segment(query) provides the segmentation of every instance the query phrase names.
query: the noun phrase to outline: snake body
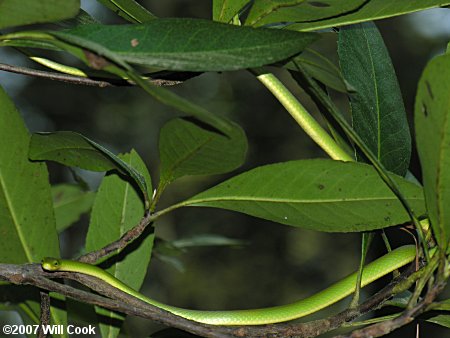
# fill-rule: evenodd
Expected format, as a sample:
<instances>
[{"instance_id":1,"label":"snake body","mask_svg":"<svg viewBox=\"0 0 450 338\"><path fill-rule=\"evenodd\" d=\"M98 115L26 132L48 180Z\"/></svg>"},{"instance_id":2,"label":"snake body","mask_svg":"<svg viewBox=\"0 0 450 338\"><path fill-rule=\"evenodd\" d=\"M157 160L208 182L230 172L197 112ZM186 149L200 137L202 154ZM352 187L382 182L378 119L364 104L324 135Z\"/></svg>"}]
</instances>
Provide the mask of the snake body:
<instances>
[{"instance_id":1,"label":"snake body","mask_svg":"<svg viewBox=\"0 0 450 338\"><path fill-rule=\"evenodd\" d=\"M214 325L259 325L290 321L318 311L346 297L355 291L357 273L352 274L323 290L307 298L289 304L265 308L242 310L218 311L207 311L179 308L162 303L143 295L100 268L92 265L74 261L54 258L43 258L42 263L42 268L47 271L64 271L80 273L95 277L128 294L157 307L184 318L202 323ZM414 260L416 253L415 246L409 245L400 247L375 260L364 267L360 285L365 286Z\"/></svg>"}]
</instances>

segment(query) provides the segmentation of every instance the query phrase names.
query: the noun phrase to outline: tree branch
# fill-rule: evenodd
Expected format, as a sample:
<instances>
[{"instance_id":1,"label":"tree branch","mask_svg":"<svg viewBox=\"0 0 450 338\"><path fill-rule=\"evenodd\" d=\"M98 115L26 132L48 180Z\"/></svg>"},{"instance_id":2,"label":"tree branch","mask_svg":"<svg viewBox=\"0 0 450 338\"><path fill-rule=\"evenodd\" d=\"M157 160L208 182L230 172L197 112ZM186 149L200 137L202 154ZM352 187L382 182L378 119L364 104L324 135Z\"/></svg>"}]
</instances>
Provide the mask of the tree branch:
<instances>
[{"instance_id":1,"label":"tree branch","mask_svg":"<svg viewBox=\"0 0 450 338\"><path fill-rule=\"evenodd\" d=\"M350 335L344 336L338 336L335 338L374 338L383 336L413 321L417 317L423 313L445 287L445 283L437 283L428 291L423 299L412 308L407 310L401 315L391 320L387 320L358 330L353 331Z\"/></svg>"},{"instance_id":2,"label":"tree branch","mask_svg":"<svg viewBox=\"0 0 450 338\"><path fill-rule=\"evenodd\" d=\"M114 85L110 82L81 77L65 74L60 73L43 71L17 66L0 63L0 70L19 74L26 75L53 80L60 81L73 84L91 86L99 87L103 88Z\"/></svg>"},{"instance_id":3,"label":"tree branch","mask_svg":"<svg viewBox=\"0 0 450 338\"><path fill-rule=\"evenodd\" d=\"M37 77L79 85L91 86L103 88L107 87L124 85L128 86L133 85L127 81L117 80L100 80L82 77L61 73L44 71L7 64L0 63L0 71L4 71L9 72ZM159 86L171 86L179 84L183 82L182 80L175 80L160 78L148 79L153 84ZM188 74L190 76L196 76ZM181 78L183 78L183 73Z\"/></svg>"},{"instance_id":4,"label":"tree branch","mask_svg":"<svg viewBox=\"0 0 450 338\"><path fill-rule=\"evenodd\" d=\"M109 254L123 250L128 244L138 238L152 222L154 217L148 212L139 222L138 224L129 230L119 239L113 242L98 250L90 252L81 256L76 260L86 263L92 264L98 261L99 259L109 255Z\"/></svg>"},{"instance_id":5,"label":"tree branch","mask_svg":"<svg viewBox=\"0 0 450 338\"><path fill-rule=\"evenodd\" d=\"M47 335L42 328L50 324L50 297L47 291L41 291L40 294L40 325L38 333L38 338L45 338L48 336Z\"/></svg>"},{"instance_id":6,"label":"tree branch","mask_svg":"<svg viewBox=\"0 0 450 338\"><path fill-rule=\"evenodd\" d=\"M410 267L402 274L401 278L395 280L375 295L355 308L347 310L325 319L302 323L288 324L284 323L260 326L221 326L207 325L185 319L153 306L117 289L97 278L77 273L65 272L55 272L51 273L43 271L39 264L12 265L8 264L0 264L0 279L19 285L32 285L45 290L52 291L88 304L97 305L112 310L148 319L204 337L220 338L227 337L250 337L254 338L269 337L273 338L280 337L314 337L339 327L344 323L349 322L362 315L381 306L386 300L393 296L394 288L397 292L400 284L404 288L409 288L420 275L412 274L414 267ZM65 278L77 281L106 297L80 290L70 286L53 281L52 278Z\"/></svg>"}]
</instances>

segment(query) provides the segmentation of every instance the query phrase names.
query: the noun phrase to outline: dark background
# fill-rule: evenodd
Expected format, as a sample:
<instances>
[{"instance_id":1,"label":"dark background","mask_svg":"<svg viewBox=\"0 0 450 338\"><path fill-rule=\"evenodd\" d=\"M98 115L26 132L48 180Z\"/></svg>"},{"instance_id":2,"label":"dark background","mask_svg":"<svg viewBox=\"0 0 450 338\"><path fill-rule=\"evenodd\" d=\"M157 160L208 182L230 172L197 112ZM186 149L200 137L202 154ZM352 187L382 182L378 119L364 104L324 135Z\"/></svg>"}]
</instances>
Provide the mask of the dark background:
<instances>
[{"instance_id":1,"label":"dark background","mask_svg":"<svg viewBox=\"0 0 450 338\"><path fill-rule=\"evenodd\" d=\"M336 281L357 268L359 259L360 235L319 233L282 225L227 211L195 208L177 211L164 217L157 225L157 236L167 240L179 239L201 234L217 234L245 241L245 245L237 247L216 247L192 249L177 257L183 264L186 271L180 272L171 265L156 258L152 260L143 293L166 303L190 308L213 309L250 308L278 305L300 299ZM158 157L157 141L160 127L177 112L156 102L138 88L89 88L0 72L0 82L15 101L31 131L73 130L92 138L116 153L136 149L148 164L155 186L157 181ZM234 174L263 164L298 159L326 156L304 133L268 91L248 72L241 71L223 74L211 73L202 75L173 88L175 92L207 108L214 113L225 115L237 122L245 129L249 142L249 152L244 166L229 175L209 177L191 177L182 179L169 188L161 203L162 207L190 196ZM443 52L450 37L450 10L440 9L377 22L390 53L399 79L409 119L412 122L413 106L417 82L426 63L433 56ZM210 17L211 9L210 1L154 1L139 1L157 15L163 17ZM80 221L61 235L62 254L65 258L77 255L82 248L88 224L88 216L84 216ZM134 337L142 337L161 328L153 323L136 318L128 318L123 331ZM104 10L93 1L84 1L85 9L101 21L109 23L124 23L108 11ZM279 73L280 78L298 95L309 110L315 113L315 108L301 90L297 88L287 73ZM420 322L421 337L444 337L449 332L434 325ZM32 66L21 55L11 51L0 51L0 62ZM51 178L54 183L70 181L70 172L61 166L50 164ZM397 229L390 229L386 232L396 244L412 243L412 237ZM415 337L416 328L415 323L387 337ZM335 39L329 39L320 45L329 57L335 59ZM95 190L103 174L80 172ZM383 253L383 246L378 235L370 254L374 257ZM311 317L323 317L346 307L348 299L331 309ZM416 154L412 156L411 171L420 178L420 169ZM366 288L364 293L375 288Z\"/></svg>"}]
</instances>

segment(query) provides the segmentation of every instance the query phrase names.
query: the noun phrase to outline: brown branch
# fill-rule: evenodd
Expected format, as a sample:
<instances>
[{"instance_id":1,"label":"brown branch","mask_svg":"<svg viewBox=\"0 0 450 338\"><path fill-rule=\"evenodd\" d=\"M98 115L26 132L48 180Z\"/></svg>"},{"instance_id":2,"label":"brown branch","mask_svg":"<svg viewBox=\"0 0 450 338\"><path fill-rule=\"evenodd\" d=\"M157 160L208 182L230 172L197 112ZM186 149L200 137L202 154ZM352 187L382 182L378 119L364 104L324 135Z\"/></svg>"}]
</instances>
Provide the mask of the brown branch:
<instances>
[{"instance_id":1,"label":"brown branch","mask_svg":"<svg viewBox=\"0 0 450 338\"><path fill-rule=\"evenodd\" d=\"M50 72L38 70L17 66L0 63L0 70L19 74L26 75L53 80L60 81L73 84L90 86L94 86L104 88L104 87L113 86L113 84L106 81L98 80L65 74L58 73L54 72Z\"/></svg>"},{"instance_id":2,"label":"brown branch","mask_svg":"<svg viewBox=\"0 0 450 338\"><path fill-rule=\"evenodd\" d=\"M384 336L403 326L407 325L424 312L426 311L429 306L444 288L446 283L437 283L426 293L425 297L412 308L407 310L401 315L391 320L384 321L358 330L353 331L350 335L344 336L338 336L335 338L372 338Z\"/></svg>"},{"instance_id":3,"label":"brown branch","mask_svg":"<svg viewBox=\"0 0 450 338\"><path fill-rule=\"evenodd\" d=\"M0 280L5 280L15 284L21 285L30 284L45 290L57 292L68 297L90 304L98 305L111 310L152 320L160 323L205 337L219 338L228 337L269 337L273 338L280 337L314 337L334 329L372 310L377 308L392 296L394 288L405 282L405 278L411 274L413 268L411 267L403 273L401 279L397 279L375 295L354 309L347 310L328 318L304 323L290 324L284 323L260 326L235 326L231 327L207 325L185 319L153 306L117 289L106 283L94 277L76 273L64 272L51 273L43 271L39 264L14 265L0 264ZM77 281L108 298L77 289L67 285L54 282L51 278L67 278ZM407 286L414 282L414 278L407 282Z\"/></svg>"},{"instance_id":4,"label":"brown branch","mask_svg":"<svg viewBox=\"0 0 450 338\"><path fill-rule=\"evenodd\" d=\"M59 293L65 296L76 300L82 302L103 307L107 309L152 320L168 326L178 328L204 337L221 338L230 337L220 331L216 332L216 326L205 325L182 318L163 310L141 301L114 288L105 283L101 283L95 278L79 274L60 272L62 273L52 273L44 272L39 264L26 264L22 265L0 264L0 280L7 281L17 285L32 285L45 290ZM68 278L85 282L89 280L91 285L98 284L94 289L105 290L105 293L114 294L117 299L111 299L81 290L75 288L71 286L59 283L48 278ZM127 301L120 301L124 299Z\"/></svg>"},{"instance_id":5,"label":"brown branch","mask_svg":"<svg viewBox=\"0 0 450 338\"><path fill-rule=\"evenodd\" d=\"M84 255L80 256L77 260L81 262L92 264L98 261L99 259L109 255L109 254L123 250L127 245L136 239L144 232L148 225L152 222L153 218L151 214L147 213L139 222L139 223L124 234L121 238L114 242L113 242L98 250L90 252Z\"/></svg>"},{"instance_id":6,"label":"brown branch","mask_svg":"<svg viewBox=\"0 0 450 338\"><path fill-rule=\"evenodd\" d=\"M73 84L98 87L102 88L114 86L129 86L133 85L127 81L121 80L100 80L89 78L54 72L43 71L24 67L0 63L0 71L3 71L26 75ZM184 82L181 80L162 79L156 78L148 80L153 84L157 86L172 86Z\"/></svg>"},{"instance_id":7,"label":"brown branch","mask_svg":"<svg viewBox=\"0 0 450 338\"><path fill-rule=\"evenodd\" d=\"M47 335L42 328L50 324L50 297L47 291L41 291L40 294L40 325L38 333L38 338L45 338L48 336Z\"/></svg>"}]
</instances>

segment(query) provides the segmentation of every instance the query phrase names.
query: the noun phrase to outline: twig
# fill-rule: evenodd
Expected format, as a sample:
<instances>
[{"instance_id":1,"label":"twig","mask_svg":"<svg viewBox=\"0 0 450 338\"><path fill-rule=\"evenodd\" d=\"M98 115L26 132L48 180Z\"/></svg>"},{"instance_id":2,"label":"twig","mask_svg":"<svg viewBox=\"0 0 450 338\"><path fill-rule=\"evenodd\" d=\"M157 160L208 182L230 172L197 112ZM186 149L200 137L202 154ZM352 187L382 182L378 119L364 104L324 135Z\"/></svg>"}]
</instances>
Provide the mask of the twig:
<instances>
[{"instance_id":1,"label":"twig","mask_svg":"<svg viewBox=\"0 0 450 338\"><path fill-rule=\"evenodd\" d=\"M105 257L114 252L117 252L123 249L131 242L138 238L145 230L147 226L151 223L153 219L152 215L149 213L140 220L138 224L125 233L121 238L114 242L113 242L98 250L91 252L79 257L78 260L79 261L92 264L96 262L101 258Z\"/></svg>"},{"instance_id":2,"label":"twig","mask_svg":"<svg viewBox=\"0 0 450 338\"><path fill-rule=\"evenodd\" d=\"M53 72L42 71L18 66L16 66L0 63L0 70L19 74L26 75L43 78L75 84L79 85L94 86L104 88L104 87L113 86L113 84L107 81L95 80L88 78L81 77L70 75Z\"/></svg>"},{"instance_id":3,"label":"twig","mask_svg":"<svg viewBox=\"0 0 450 338\"><path fill-rule=\"evenodd\" d=\"M23 67L0 63L0 70L24 75L28 75L36 77L59 81L79 85L91 86L103 88L114 86L129 86L134 84L127 81L121 80L115 80L111 79L110 81L103 80L99 80L66 74L44 71ZM183 82L183 80L176 80L155 78L153 79L149 79L148 81L157 86L171 86L179 84ZM181 79L185 76L187 79L197 75L189 75L181 74Z\"/></svg>"},{"instance_id":4,"label":"twig","mask_svg":"<svg viewBox=\"0 0 450 338\"><path fill-rule=\"evenodd\" d=\"M47 335L43 329L43 327L49 325L50 321L50 297L47 291L41 291L40 294L40 325L38 333L38 338L45 338L48 336Z\"/></svg>"},{"instance_id":5,"label":"twig","mask_svg":"<svg viewBox=\"0 0 450 338\"><path fill-rule=\"evenodd\" d=\"M434 300L437 296L445 287L445 283L438 283L431 288L427 293L423 299L417 305L410 309L406 311L401 315L391 320L385 321L369 326L365 328L353 331L350 335L346 336L338 336L335 338L371 338L380 337L385 335L411 322L418 316L423 313Z\"/></svg>"}]
</instances>

